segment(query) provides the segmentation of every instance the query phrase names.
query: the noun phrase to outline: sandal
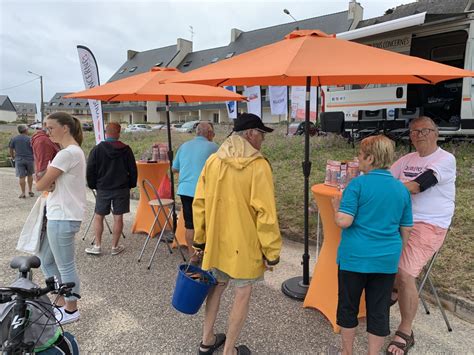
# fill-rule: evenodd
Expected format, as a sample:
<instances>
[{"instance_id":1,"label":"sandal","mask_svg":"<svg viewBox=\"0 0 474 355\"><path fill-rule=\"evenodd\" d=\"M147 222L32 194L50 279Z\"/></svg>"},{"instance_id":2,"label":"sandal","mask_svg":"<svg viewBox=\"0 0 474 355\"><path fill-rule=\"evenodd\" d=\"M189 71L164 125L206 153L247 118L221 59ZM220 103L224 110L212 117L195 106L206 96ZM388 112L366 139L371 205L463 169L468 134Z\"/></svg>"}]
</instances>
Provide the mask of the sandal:
<instances>
[{"instance_id":1,"label":"sandal","mask_svg":"<svg viewBox=\"0 0 474 355\"><path fill-rule=\"evenodd\" d=\"M25 194L22 194L18 197L21 199L25 199L26 198Z\"/></svg>"},{"instance_id":2,"label":"sandal","mask_svg":"<svg viewBox=\"0 0 474 355\"><path fill-rule=\"evenodd\" d=\"M215 334L215 341L213 345L204 345L201 341L200 346L198 353L199 355L210 354L211 354L224 344L226 339L226 335L222 333L217 333L219 334ZM201 348L207 350L201 350Z\"/></svg>"},{"instance_id":3,"label":"sandal","mask_svg":"<svg viewBox=\"0 0 474 355\"><path fill-rule=\"evenodd\" d=\"M392 289L392 293L393 293L397 294L397 298L393 299L391 297L390 302L390 307L397 303L398 301L398 289L394 288Z\"/></svg>"},{"instance_id":4,"label":"sandal","mask_svg":"<svg viewBox=\"0 0 474 355\"><path fill-rule=\"evenodd\" d=\"M29 192L29 196L32 197L36 196L35 195L33 192Z\"/></svg>"},{"instance_id":5,"label":"sandal","mask_svg":"<svg viewBox=\"0 0 474 355\"><path fill-rule=\"evenodd\" d=\"M237 350L237 355L250 355L251 353L250 349L246 346L244 345L240 345L234 348Z\"/></svg>"},{"instance_id":6,"label":"sandal","mask_svg":"<svg viewBox=\"0 0 474 355\"><path fill-rule=\"evenodd\" d=\"M411 349L415 344L414 336L413 331L412 331L410 336L398 330L395 333L395 335L400 337L401 338L405 341L405 343L397 342L399 341L394 341L392 340L389 344L386 351L386 355L389 355L394 354L388 350L389 347L393 345L402 350L404 355L408 354L409 349Z\"/></svg>"}]
</instances>

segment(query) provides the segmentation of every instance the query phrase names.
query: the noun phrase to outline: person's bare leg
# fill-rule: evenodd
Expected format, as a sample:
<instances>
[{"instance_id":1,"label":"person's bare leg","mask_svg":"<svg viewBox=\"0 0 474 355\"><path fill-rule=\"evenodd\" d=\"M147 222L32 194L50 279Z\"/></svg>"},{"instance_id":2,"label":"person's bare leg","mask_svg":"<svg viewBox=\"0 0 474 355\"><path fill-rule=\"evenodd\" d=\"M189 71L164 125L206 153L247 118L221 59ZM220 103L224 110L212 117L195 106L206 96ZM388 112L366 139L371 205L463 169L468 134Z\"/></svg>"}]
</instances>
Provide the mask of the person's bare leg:
<instances>
[{"instance_id":1,"label":"person's bare leg","mask_svg":"<svg viewBox=\"0 0 474 355\"><path fill-rule=\"evenodd\" d=\"M193 247L194 233L194 229L185 229L185 237L187 245L188 251L188 256L191 262L192 261L198 261L199 259L195 254L194 256L195 251Z\"/></svg>"},{"instance_id":2,"label":"person's bare leg","mask_svg":"<svg viewBox=\"0 0 474 355\"><path fill-rule=\"evenodd\" d=\"M95 237L94 244L99 247L101 246L101 240L104 228L103 223L105 216L95 214L94 219L94 233Z\"/></svg>"},{"instance_id":3,"label":"person's bare leg","mask_svg":"<svg viewBox=\"0 0 474 355\"><path fill-rule=\"evenodd\" d=\"M243 287L236 287L235 292L233 304L230 315L228 321L228 330L226 336L226 340L223 354L228 355L235 354L235 345L238 338L242 329L248 313L250 297L251 297L252 285L248 285Z\"/></svg>"},{"instance_id":4,"label":"person's bare leg","mask_svg":"<svg viewBox=\"0 0 474 355\"><path fill-rule=\"evenodd\" d=\"M75 301L65 301L65 304L64 309L70 312L76 311L77 309L77 300L73 300Z\"/></svg>"},{"instance_id":5,"label":"person's bare leg","mask_svg":"<svg viewBox=\"0 0 474 355\"><path fill-rule=\"evenodd\" d=\"M353 345L355 337L357 327L351 328L347 328L341 327L341 331L342 351L342 355L352 355L353 351Z\"/></svg>"},{"instance_id":6,"label":"person's bare leg","mask_svg":"<svg viewBox=\"0 0 474 355\"><path fill-rule=\"evenodd\" d=\"M24 196L25 196L25 190L26 184L25 179L26 181L26 177L20 177L19 179L19 183L21 190L21 195Z\"/></svg>"},{"instance_id":7,"label":"person's bare leg","mask_svg":"<svg viewBox=\"0 0 474 355\"><path fill-rule=\"evenodd\" d=\"M33 175L29 175L27 178L28 185L29 191L30 193L34 191L32 189L33 179Z\"/></svg>"},{"instance_id":8,"label":"person's bare leg","mask_svg":"<svg viewBox=\"0 0 474 355\"><path fill-rule=\"evenodd\" d=\"M116 248L118 246L119 242L123 229L123 215L113 215L114 220L113 231L112 248Z\"/></svg>"},{"instance_id":9,"label":"person's bare leg","mask_svg":"<svg viewBox=\"0 0 474 355\"><path fill-rule=\"evenodd\" d=\"M414 277L402 270L400 270L397 276L398 282L398 300L401 317L401 322L398 328L398 330L408 335L411 335L413 322L417 312L418 304L418 294ZM394 354L404 354L397 346L391 345L387 350ZM395 335L392 340L402 343L406 341Z\"/></svg>"},{"instance_id":10,"label":"person's bare leg","mask_svg":"<svg viewBox=\"0 0 474 355\"><path fill-rule=\"evenodd\" d=\"M381 349L384 344L385 337L379 336L374 335L370 333L368 333L368 355L376 355L380 354Z\"/></svg>"},{"instance_id":11,"label":"person's bare leg","mask_svg":"<svg viewBox=\"0 0 474 355\"><path fill-rule=\"evenodd\" d=\"M202 343L205 345L210 345L214 344L215 340L214 333L214 326L218 311L219 310L221 297L226 288L227 283L223 284L220 283L215 286L211 288L208 294L206 302L205 311L205 316L203 328L203 332ZM200 350L205 351L205 348Z\"/></svg>"}]
</instances>

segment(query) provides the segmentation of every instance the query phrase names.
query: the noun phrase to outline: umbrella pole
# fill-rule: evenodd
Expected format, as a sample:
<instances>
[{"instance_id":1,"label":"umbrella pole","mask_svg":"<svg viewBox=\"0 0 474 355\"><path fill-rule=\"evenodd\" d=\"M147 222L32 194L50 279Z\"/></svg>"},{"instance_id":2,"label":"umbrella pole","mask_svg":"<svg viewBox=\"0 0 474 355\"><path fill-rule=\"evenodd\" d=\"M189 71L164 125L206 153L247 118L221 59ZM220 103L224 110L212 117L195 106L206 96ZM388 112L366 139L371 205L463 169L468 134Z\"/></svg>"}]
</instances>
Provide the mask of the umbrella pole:
<instances>
[{"instance_id":1,"label":"umbrella pole","mask_svg":"<svg viewBox=\"0 0 474 355\"><path fill-rule=\"evenodd\" d=\"M282 285L282 292L290 298L303 301L308 290L310 280L309 275L309 223L309 213L308 209L309 205L309 178L311 170L311 162L309 159L309 153L310 147L309 142L310 104L310 100L311 78L307 76L306 85L305 119L305 144L304 161L302 164L304 179L304 254L302 255L303 277L294 277L285 281Z\"/></svg>"},{"instance_id":2,"label":"umbrella pole","mask_svg":"<svg viewBox=\"0 0 474 355\"><path fill-rule=\"evenodd\" d=\"M174 174L172 169L173 157L172 142L171 140L170 115L169 98L167 94L165 99L166 109L167 130L168 140L168 156L170 167L171 194L171 197L173 201L173 233L175 233L177 228L177 224L176 205L175 201L174 178Z\"/></svg>"}]
</instances>

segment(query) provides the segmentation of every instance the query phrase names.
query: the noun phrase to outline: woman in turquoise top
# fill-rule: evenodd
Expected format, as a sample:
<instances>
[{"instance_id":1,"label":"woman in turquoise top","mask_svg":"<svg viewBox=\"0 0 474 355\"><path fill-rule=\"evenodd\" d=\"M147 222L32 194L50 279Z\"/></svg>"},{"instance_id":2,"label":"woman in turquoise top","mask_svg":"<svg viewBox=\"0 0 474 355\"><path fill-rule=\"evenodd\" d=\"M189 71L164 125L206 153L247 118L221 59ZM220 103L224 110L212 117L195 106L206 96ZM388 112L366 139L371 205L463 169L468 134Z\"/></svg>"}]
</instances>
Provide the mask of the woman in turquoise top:
<instances>
[{"instance_id":1,"label":"woman in turquoise top","mask_svg":"<svg viewBox=\"0 0 474 355\"><path fill-rule=\"evenodd\" d=\"M343 354L352 354L352 347L358 322L357 318L361 293L365 290L367 314L367 326L369 349L368 354L378 354L384 342L384 338L390 334L389 319L389 306L392 287L397 270L403 243L406 239L413 224L410 194L404 185L393 177L388 169L394 157L394 143L387 137L380 135L366 138L361 142L359 154L359 168L364 174L351 181L343 193L342 199L333 199L336 224L343 229L337 257L337 262L339 266L338 277L339 290L338 295L337 323L341 328Z\"/></svg>"}]
</instances>

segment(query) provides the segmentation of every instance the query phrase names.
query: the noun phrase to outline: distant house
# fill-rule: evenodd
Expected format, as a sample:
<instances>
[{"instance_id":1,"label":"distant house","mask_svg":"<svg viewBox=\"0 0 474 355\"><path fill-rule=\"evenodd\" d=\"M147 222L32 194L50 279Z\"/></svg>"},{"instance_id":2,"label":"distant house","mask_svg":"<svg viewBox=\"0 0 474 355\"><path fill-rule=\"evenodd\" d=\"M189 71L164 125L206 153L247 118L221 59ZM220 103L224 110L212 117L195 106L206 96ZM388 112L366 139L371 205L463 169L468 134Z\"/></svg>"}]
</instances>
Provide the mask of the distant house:
<instances>
[{"instance_id":1,"label":"distant house","mask_svg":"<svg viewBox=\"0 0 474 355\"><path fill-rule=\"evenodd\" d=\"M53 97L50 100L50 101L44 104L44 113L45 117L50 114L59 111L66 112L74 116L83 121L91 121L92 119L89 107L88 99L81 99L63 98L71 93L67 93L55 93Z\"/></svg>"},{"instance_id":2,"label":"distant house","mask_svg":"<svg viewBox=\"0 0 474 355\"><path fill-rule=\"evenodd\" d=\"M2 121L9 122L13 122L17 120L17 113L15 107L7 95L0 95L0 120Z\"/></svg>"},{"instance_id":3,"label":"distant house","mask_svg":"<svg viewBox=\"0 0 474 355\"><path fill-rule=\"evenodd\" d=\"M13 102L13 104L16 110L17 114L17 120L21 120L27 122L27 123L31 123L35 122L37 112L37 108L35 103L34 103Z\"/></svg>"}]
</instances>

